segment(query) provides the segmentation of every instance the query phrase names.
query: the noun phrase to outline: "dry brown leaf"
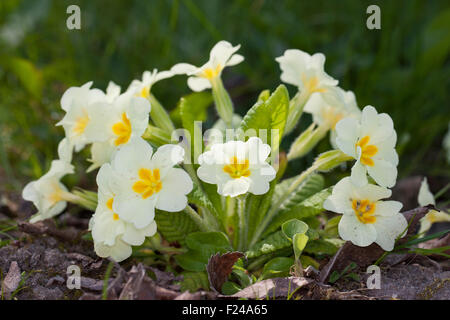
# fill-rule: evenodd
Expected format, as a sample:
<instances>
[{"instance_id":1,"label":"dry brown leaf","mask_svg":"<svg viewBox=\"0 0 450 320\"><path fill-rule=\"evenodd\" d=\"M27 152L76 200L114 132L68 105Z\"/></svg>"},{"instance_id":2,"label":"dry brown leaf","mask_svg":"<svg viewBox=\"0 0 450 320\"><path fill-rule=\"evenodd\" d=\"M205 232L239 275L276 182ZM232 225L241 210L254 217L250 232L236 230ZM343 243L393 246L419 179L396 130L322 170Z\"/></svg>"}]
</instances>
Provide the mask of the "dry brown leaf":
<instances>
[{"instance_id":1,"label":"dry brown leaf","mask_svg":"<svg viewBox=\"0 0 450 320\"><path fill-rule=\"evenodd\" d=\"M215 255L211 256L208 262L207 269L208 277L211 287L217 292L221 292L221 289L224 283L227 281L228 277L232 271L232 268L238 259L244 257L244 254L240 252L227 252L229 253L221 254L219 253Z\"/></svg>"}]
</instances>

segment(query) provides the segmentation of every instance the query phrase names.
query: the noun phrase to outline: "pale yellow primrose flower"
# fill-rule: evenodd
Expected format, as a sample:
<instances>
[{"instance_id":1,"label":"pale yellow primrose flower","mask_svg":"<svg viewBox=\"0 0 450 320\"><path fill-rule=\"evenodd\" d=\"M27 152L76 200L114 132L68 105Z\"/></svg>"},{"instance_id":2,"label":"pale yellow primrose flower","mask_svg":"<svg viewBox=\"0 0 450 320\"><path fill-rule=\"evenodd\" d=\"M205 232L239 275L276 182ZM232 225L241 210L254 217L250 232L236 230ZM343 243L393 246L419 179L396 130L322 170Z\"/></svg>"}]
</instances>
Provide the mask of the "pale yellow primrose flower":
<instances>
[{"instance_id":1,"label":"pale yellow primrose flower","mask_svg":"<svg viewBox=\"0 0 450 320\"><path fill-rule=\"evenodd\" d=\"M127 258L131 252L121 241L129 245L137 246L142 244L146 237L153 236L156 232L156 223L154 220L147 226L138 230L133 224L120 219L119 215L113 211L113 205L115 197L111 184L118 178L112 178L115 174L110 164L104 164L99 171L97 175L98 195L98 204L95 213L92 217L89 225L92 232L93 239L96 244L95 249L99 250L98 255L104 257L105 252L105 248L110 249L115 246L115 250L122 252L119 257ZM114 254L117 258L118 253ZM115 244L119 241L119 244Z\"/></svg>"},{"instance_id":2,"label":"pale yellow primrose flower","mask_svg":"<svg viewBox=\"0 0 450 320\"><path fill-rule=\"evenodd\" d=\"M67 189L60 181L65 175L70 174L74 172L74 168L70 163L72 156L72 146L69 144L67 139L63 139L58 146L58 152L60 159L52 161L50 170L47 173L37 180L28 183L23 190L22 195L23 198L28 201L32 201L38 211L29 221L33 223L53 217L61 213L67 207L67 199L70 195Z\"/></svg>"},{"instance_id":3,"label":"pale yellow primrose flower","mask_svg":"<svg viewBox=\"0 0 450 320\"><path fill-rule=\"evenodd\" d=\"M115 196L112 206L113 212L118 214L119 218L127 222L133 223L138 230L150 225L154 219L154 208L175 213L182 210L187 206L187 194L191 192L193 184L188 174L183 169L173 167L184 159L184 148L174 145L163 145L153 154L152 148L143 138L134 138L130 143L126 144L115 153L111 163L114 174L110 176L110 187Z\"/></svg>"},{"instance_id":4,"label":"pale yellow primrose flower","mask_svg":"<svg viewBox=\"0 0 450 320\"><path fill-rule=\"evenodd\" d=\"M217 192L224 196L234 197L249 192L258 195L265 194L269 189L269 182L275 178L276 172L274 168L266 161L270 153L271 149L269 145L263 143L261 139L256 137L250 137L247 142L239 141L232 141L212 145L210 150L200 155L199 159L200 166L197 171L197 175L202 181L212 184L217 184L218 187Z\"/></svg>"},{"instance_id":5,"label":"pale yellow primrose flower","mask_svg":"<svg viewBox=\"0 0 450 320\"><path fill-rule=\"evenodd\" d=\"M220 76L225 67L237 65L243 61L245 57L234 53L241 47L238 45L233 47L228 41L220 41L211 49L209 61L199 68L195 66L187 63L181 63L174 65L170 70L178 74L186 74L189 76L188 81L188 85L192 91L202 91L212 87L211 83L215 78Z\"/></svg>"},{"instance_id":6,"label":"pale yellow primrose flower","mask_svg":"<svg viewBox=\"0 0 450 320\"><path fill-rule=\"evenodd\" d=\"M92 125L98 130L94 142L91 149L92 157L90 161L94 163L89 167L88 171L98 168L104 163L109 162L113 152L129 142L133 137L141 137L147 128L151 107L148 100L140 97L135 97L130 91L120 95L110 104L98 104L98 107L91 111L92 119ZM107 114L104 110L108 110Z\"/></svg>"},{"instance_id":7,"label":"pale yellow primrose flower","mask_svg":"<svg viewBox=\"0 0 450 320\"><path fill-rule=\"evenodd\" d=\"M126 91L132 92L136 96L142 97L148 99L150 96L150 91L153 85L157 82L161 80L166 79L178 74L178 73L171 71L173 70L167 71L163 71L159 72L154 68L152 72L148 71L144 71L142 76L142 80L133 80Z\"/></svg>"},{"instance_id":8,"label":"pale yellow primrose flower","mask_svg":"<svg viewBox=\"0 0 450 320\"><path fill-rule=\"evenodd\" d=\"M115 262L120 262L126 259L131 256L132 252L132 247L121 239L119 236L116 240L114 245L110 246L102 242L94 242L94 249L96 253L99 257L106 258L111 257Z\"/></svg>"},{"instance_id":9,"label":"pale yellow primrose flower","mask_svg":"<svg viewBox=\"0 0 450 320\"><path fill-rule=\"evenodd\" d=\"M112 81L110 81L107 86L106 91L105 98L107 102L111 103L120 95L121 91L121 87L116 84Z\"/></svg>"},{"instance_id":10,"label":"pale yellow primrose flower","mask_svg":"<svg viewBox=\"0 0 450 320\"><path fill-rule=\"evenodd\" d=\"M352 169L351 176L353 183L362 186L367 184L367 173L374 179L377 184L384 187L391 187L395 185L397 174L398 156L395 147L397 136L393 126L393 122L389 115L384 113L378 114L375 108L371 106L367 106L362 110L362 115L360 120L348 117L343 119L336 124L336 143L340 150L357 160Z\"/></svg>"},{"instance_id":11,"label":"pale yellow primrose flower","mask_svg":"<svg viewBox=\"0 0 450 320\"><path fill-rule=\"evenodd\" d=\"M360 187L352 183L351 178L347 177L337 183L333 189L332 194L324 202L323 207L327 210L343 214L338 226L339 235L344 240L349 241L358 246L364 247L368 246L374 242L386 251L391 251L394 247L396 238L407 228L407 222L404 216L400 212L402 204L396 201L381 201L380 199L391 197L391 191L386 188L370 184Z\"/></svg>"},{"instance_id":12,"label":"pale yellow primrose flower","mask_svg":"<svg viewBox=\"0 0 450 320\"><path fill-rule=\"evenodd\" d=\"M289 49L284 52L283 56L278 57L275 59L280 65L282 71L281 80L286 83L291 84L298 87L299 91L305 91L309 94L316 92L325 92L332 87L337 85L338 81L329 76L324 70L325 56L321 53L316 53L312 56L305 52L297 49Z\"/></svg>"},{"instance_id":13,"label":"pale yellow primrose flower","mask_svg":"<svg viewBox=\"0 0 450 320\"><path fill-rule=\"evenodd\" d=\"M423 233L427 231L431 228L432 224L436 222L450 222L450 215L442 211L434 210L430 210L420 221L420 228L419 233ZM418 202L420 206L432 205L436 205L435 199L433 195L430 191L428 183L426 178L424 178L421 184L418 195Z\"/></svg>"},{"instance_id":14,"label":"pale yellow primrose flower","mask_svg":"<svg viewBox=\"0 0 450 320\"><path fill-rule=\"evenodd\" d=\"M91 111L95 109L97 103L105 101L106 97L105 93L98 89L91 89L92 82L89 82L80 87L71 87L64 93L61 99L61 107L66 113L62 120L57 125L63 126L66 136L77 152L81 150L85 145L94 141L96 129L92 124L92 118Z\"/></svg>"}]
</instances>

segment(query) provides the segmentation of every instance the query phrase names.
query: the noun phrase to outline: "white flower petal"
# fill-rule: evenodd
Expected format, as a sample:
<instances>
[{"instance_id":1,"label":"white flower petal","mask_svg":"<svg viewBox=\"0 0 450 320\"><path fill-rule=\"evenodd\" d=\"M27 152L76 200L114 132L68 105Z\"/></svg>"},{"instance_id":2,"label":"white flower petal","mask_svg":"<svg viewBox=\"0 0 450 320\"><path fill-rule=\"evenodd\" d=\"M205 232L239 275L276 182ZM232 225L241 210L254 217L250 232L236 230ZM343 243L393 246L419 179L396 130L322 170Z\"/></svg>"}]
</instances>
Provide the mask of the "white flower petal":
<instances>
[{"instance_id":1,"label":"white flower petal","mask_svg":"<svg viewBox=\"0 0 450 320\"><path fill-rule=\"evenodd\" d=\"M198 92L211 88L211 84L209 80L204 78L192 76L188 78L188 85L190 89L196 92Z\"/></svg>"},{"instance_id":2,"label":"white flower petal","mask_svg":"<svg viewBox=\"0 0 450 320\"><path fill-rule=\"evenodd\" d=\"M367 166L367 170L369 174L376 182L378 185L390 188L394 186L396 182L397 174L397 169L394 165L387 161L383 160L379 160L375 159L374 162L374 166Z\"/></svg>"},{"instance_id":3,"label":"white flower petal","mask_svg":"<svg viewBox=\"0 0 450 320\"><path fill-rule=\"evenodd\" d=\"M113 207L113 211L118 214L120 218L127 222L133 223L136 228L143 228L149 225L154 219L155 211L156 197L151 197L144 199L140 196L132 196L125 194L119 194L114 198Z\"/></svg>"},{"instance_id":4,"label":"white flower petal","mask_svg":"<svg viewBox=\"0 0 450 320\"><path fill-rule=\"evenodd\" d=\"M242 177L237 179L232 179L227 182L224 185L220 186L219 184L219 189L218 191L220 195L226 196L235 197L239 195L244 194L248 191L250 186L250 182L248 178Z\"/></svg>"},{"instance_id":5,"label":"white flower petal","mask_svg":"<svg viewBox=\"0 0 450 320\"><path fill-rule=\"evenodd\" d=\"M425 206L430 204L432 205L436 205L434 196L430 191L429 187L426 176L422 182L419 190L418 197L418 202L420 206Z\"/></svg>"},{"instance_id":6,"label":"white flower petal","mask_svg":"<svg viewBox=\"0 0 450 320\"><path fill-rule=\"evenodd\" d=\"M232 66L236 65L240 63L246 59L241 55L237 54L233 54L226 64L226 66Z\"/></svg>"},{"instance_id":7,"label":"white flower petal","mask_svg":"<svg viewBox=\"0 0 450 320\"><path fill-rule=\"evenodd\" d=\"M408 224L405 218L402 214L397 214L390 216L378 216L374 225L377 235L375 242L386 251L391 251L394 247L395 241L398 236L406 229Z\"/></svg>"},{"instance_id":8,"label":"white flower petal","mask_svg":"<svg viewBox=\"0 0 450 320\"><path fill-rule=\"evenodd\" d=\"M403 206L403 204L397 201L380 201L376 203L375 215L378 216L392 216L398 214Z\"/></svg>"},{"instance_id":9,"label":"white flower petal","mask_svg":"<svg viewBox=\"0 0 450 320\"><path fill-rule=\"evenodd\" d=\"M363 185L360 187L356 188L355 192L358 198L364 200L370 200L371 202L375 202L381 199L388 198L390 197L392 193L389 189L377 185L369 184L365 184L367 185Z\"/></svg>"},{"instance_id":10,"label":"white flower petal","mask_svg":"<svg viewBox=\"0 0 450 320\"><path fill-rule=\"evenodd\" d=\"M110 257L117 262L121 262L131 256L132 252L132 247L121 240L117 240L114 246L109 246L103 243L99 242L94 242L94 249L97 255L104 258Z\"/></svg>"},{"instance_id":11,"label":"white flower petal","mask_svg":"<svg viewBox=\"0 0 450 320\"><path fill-rule=\"evenodd\" d=\"M367 174L366 167L362 165L360 161L356 161L354 165L351 170L351 177L352 183L353 183L358 186L363 186L367 184L368 182L366 172Z\"/></svg>"},{"instance_id":12,"label":"white flower petal","mask_svg":"<svg viewBox=\"0 0 450 320\"><path fill-rule=\"evenodd\" d=\"M137 176L137 172L136 168L140 168L144 167L151 161L151 157L153 152L152 147L144 140L140 138L136 138L131 141L122 147L115 154L112 161L112 165L115 171L117 171L121 173L125 176L132 178Z\"/></svg>"},{"instance_id":13,"label":"white flower petal","mask_svg":"<svg viewBox=\"0 0 450 320\"><path fill-rule=\"evenodd\" d=\"M230 60L231 56L240 48L240 44L234 47L229 42L222 40L217 43L211 50L210 55L210 59L209 61L213 63L214 66L219 65L223 67L227 64L228 60Z\"/></svg>"},{"instance_id":14,"label":"white flower petal","mask_svg":"<svg viewBox=\"0 0 450 320\"><path fill-rule=\"evenodd\" d=\"M154 162L155 167L172 167L177 164L183 161L184 159L185 150L181 147L177 145L167 144L158 148L154 154L152 158L153 164Z\"/></svg>"},{"instance_id":15,"label":"white flower petal","mask_svg":"<svg viewBox=\"0 0 450 320\"><path fill-rule=\"evenodd\" d=\"M185 63L179 63L175 65L169 70L175 74L185 74L189 75L195 73L198 69L197 67L191 64Z\"/></svg>"},{"instance_id":16,"label":"white flower petal","mask_svg":"<svg viewBox=\"0 0 450 320\"><path fill-rule=\"evenodd\" d=\"M368 246L374 242L377 238L377 233L375 227L371 224L364 224L359 222L355 215L343 215L339 223L338 227L339 235L343 240L350 241L354 244L358 246L364 247Z\"/></svg>"},{"instance_id":17,"label":"white flower petal","mask_svg":"<svg viewBox=\"0 0 450 320\"><path fill-rule=\"evenodd\" d=\"M156 204L156 208L162 210L170 212L177 212L183 210L187 205L187 199L186 195L192 191L193 185L192 181L188 174L184 170L177 168L172 168L162 180L162 190L158 194L158 196Z\"/></svg>"}]
</instances>

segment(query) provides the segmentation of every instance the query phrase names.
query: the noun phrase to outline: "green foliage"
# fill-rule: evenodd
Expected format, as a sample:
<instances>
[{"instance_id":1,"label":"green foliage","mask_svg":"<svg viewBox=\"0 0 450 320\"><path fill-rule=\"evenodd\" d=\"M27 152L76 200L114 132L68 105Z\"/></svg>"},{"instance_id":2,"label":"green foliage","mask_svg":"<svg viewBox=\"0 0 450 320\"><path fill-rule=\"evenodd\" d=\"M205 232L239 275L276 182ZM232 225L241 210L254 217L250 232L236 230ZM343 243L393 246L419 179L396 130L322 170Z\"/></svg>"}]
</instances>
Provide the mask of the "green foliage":
<instances>
[{"instance_id":1,"label":"green foliage","mask_svg":"<svg viewBox=\"0 0 450 320\"><path fill-rule=\"evenodd\" d=\"M314 174L309 177L301 184L298 187L281 205L280 208L281 211L287 211L304 200L310 196L323 189L324 183L324 179L322 175L318 174ZM274 195L273 200L274 203L277 203L281 196L287 192L292 182L296 180L300 176L297 176L284 180L276 186Z\"/></svg>"},{"instance_id":2,"label":"green foliage","mask_svg":"<svg viewBox=\"0 0 450 320\"><path fill-rule=\"evenodd\" d=\"M260 280L262 280L270 278L280 277L284 277L289 275L289 272L294 263L294 259L293 258L283 257L278 257L271 260L265 264L261 275Z\"/></svg>"},{"instance_id":3,"label":"green foliage","mask_svg":"<svg viewBox=\"0 0 450 320\"><path fill-rule=\"evenodd\" d=\"M306 199L294 205L289 208L284 208L279 211L275 217L274 217L264 233L264 234L268 234L279 228L284 222L293 219L298 219L300 220L317 215L323 211L323 203L327 197L331 194L331 188L327 188L323 190L312 195Z\"/></svg>"},{"instance_id":4,"label":"green foliage","mask_svg":"<svg viewBox=\"0 0 450 320\"><path fill-rule=\"evenodd\" d=\"M281 228L282 231L286 236L289 240L292 240L296 234L304 234L306 233L308 229L308 225L305 223L301 221L296 219L292 219L284 223L283 224Z\"/></svg>"},{"instance_id":5,"label":"green foliage","mask_svg":"<svg viewBox=\"0 0 450 320\"><path fill-rule=\"evenodd\" d=\"M181 292L187 291L191 292L195 292L200 289L209 290L210 290L208 277L206 271L204 272L186 272L182 273L183 277L183 279L180 284L180 288Z\"/></svg>"},{"instance_id":6,"label":"green foliage","mask_svg":"<svg viewBox=\"0 0 450 320\"><path fill-rule=\"evenodd\" d=\"M197 158L200 153L201 155L201 149L203 146L203 141L194 141L194 139L197 135L201 140L202 134L201 128L196 125L195 121L199 121L202 122L206 120L207 116L207 108L211 105L212 101L212 96L210 92L198 92L187 95L181 99L178 107L182 125L188 131L190 136L189 140L191 147L192 157L192 161ZM194 149L197 148L198 150Z\"/></svg>"},{"instance_id":7,"label":"green foliage","mask_svg":"<svg viewBox=\"0 0 450 320\"><path fill-rule=\"evenodd\" d=\"M176 241L183 244L185 239L187 235L193 232L198 231L198 229L194 222L190 219L188 215L183 212L168 212L157 210L155 216L155 220L158 226L158 230L164 237L167 241L172 242Z\"/></svg>"},{"instance_id":8,"label":"green foliage","mask_svg":"<svg viewBox=\"0 0 450 320\"><path fill-rule=\"evenodd\" d=\"M230 244L226 235L220 232L195 232L190 234L184 239L189 250L185 253L175 257L176 261L184 270L198 272L205 271L208 260L214 253L224 253L232 250Z\"/></svg>"},{"instance_id":9,"label":"green foliage","mask_svg":"<svg viewBox=\"0 0 450 320\"><path fill-rule=\"evenodd\" d=\"M291 247L291 242L285 235L282 231L277 231L270 235L264 239L258 242L253 246L245 253L248 258L254 258L266 254L272 253L284 248Z\"/></svg>"},{"instance_id":10,"label":"green foliage","mask_svg":"<svg viewBox=\"0 0 450 320\"><path fill-rule=\"evenodd\" d=\"M357 268L357 265L353 262L352 262L347 266L346 266L342 272L334 271L331 274L329 280L330 283L334 283L340 279L341 278L347 278L351 279L355 281L360 281L360 279L358 275L351 271Z\"/></svg>"},{"instance_id":11,"label":"green foliage","mask_svg":"<svg viewBox=\"0 0 450 320\"><path fill-rule=\"evenodd\" d=\"M259 137L264 140L266 139L267 144L271 145L273 151L278 150L278 148L282 138L288 112L289 100L289 95L285 85L279 85L269 98L265 99L267 94L263 93L262 97L247 113L243 119L240 128L243 132L247 132L247 130L253 129L256 136L260 136L259 129L267 130L267 135ZM271 136L273 132L275 135Z\"/></svg>"},{"instance_id":12,"label":"green foliage","mask_svg":"<svg viewBox=\"0 0 450 320\"><path fill-rule=\"evenodd\" d=\"M298 233L296 234L295 234L292 240L293 244L294 254L296 260L298 260L300 257L309 239L307 235L302 233Z\"/></svg>"}]
</instances>

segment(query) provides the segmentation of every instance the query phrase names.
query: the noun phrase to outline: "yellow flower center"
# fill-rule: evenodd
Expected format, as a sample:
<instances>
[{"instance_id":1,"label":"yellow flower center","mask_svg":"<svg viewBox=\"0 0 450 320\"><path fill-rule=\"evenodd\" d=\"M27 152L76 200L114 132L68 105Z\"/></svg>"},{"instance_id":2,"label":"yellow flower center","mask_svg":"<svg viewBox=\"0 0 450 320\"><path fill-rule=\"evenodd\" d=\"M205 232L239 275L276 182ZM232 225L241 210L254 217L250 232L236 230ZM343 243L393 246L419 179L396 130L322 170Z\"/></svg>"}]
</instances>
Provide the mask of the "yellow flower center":
<instances>
[{"instance_id":1,"label":"yellow flower center","mask_svg":"<svg viewBox=\"0 0 450 320\"><path fill-rule=\"evenodd\" d=\"M64 200L60 189L56 190L47 197L48 201L53 205L60 201Z\"/></svg>"},{"instance_id":2,"label":"yellow flower center","mask_svg":"<svg viewBox=\"0 0 450 320\"><path fill-rule=\"evenodd\" d=\"M117 136L117 139L113 143L117 146L127 143L131 136L132 130L130 121L127 116L125 112L122 115L122 120L116 123L112 126L113 133Z\"/></svg>"},{"instance_id":3,"label":"yellow flower center","mask_svg":"<svg viewBox=\"0 0 450 320\"><path fill-rule=\"evenodd\" d=\"M371 224L375 223L376 219L374 215L376 204L367 200L352 200L352 207L358 220L362 223L367 224Z\"/></svg>"},{"instance_id":4,"label":"yellow flower center","mask_svg":"<svg viewBox=\"0 0 450 320\"><path fill-rule=\"evenodd\" d=\"M306 90L310 93L317 92L326 92L326 89L324 88L320 88L319 85L319 81L317 77L315 76L308 79L305 75L302 75L302 80L305 90Z\"/></svg>"},{"instance_id":5,"label":"yellow flower center","mask_svg":"<svg viewBox=\"0 0 450 320\"><path fill-rule=\"evenodd\" d=\"M223 171L229 174L233 179L237 179L241 177L246 177L250 176L251 172L249 169L249 160L246 159L244 162L240 161L235 156L230 159L230 164L228 164L223 167Z\"/></svg>"},{"instance_id":6,"label":"yellow flower center","mask_svg":"<svg viewBox=\"0 0 450 320\"><path fill-rule=\"evenodd\" d=\"M142 180L135 182L131 189L137 193L142 194L142 198L145 199L160 191L162 188L162 183L160 180L160 173L159 169L153 169L153 171L148 169L143 168L138 171L139 178Z\"/></svg>"},{"instance_id":7,"label":"yellow flower center","mask_svg":"<svg viewBox=\"0 0 450 320\"><path fill-rule=\"evenodd\" d=\"M221 64L217 65L215 69L211 68L207 68L204 70L203 71L200 76L209 80L213 79L214 78L219 75L222 69Z\"/></svg>"},{"instance_id":8,"label":"yellow flower center","mask_svg":"<svg viewBox=\"0 0 450 320\"><path fill-rule=\"evenodd\" d=\"M112 209L114 198L110 198L106 203L106 207L107 206L109 210L113 211L113 207ZM119 218L118 214L117 214L113 212L113 219L115 220L119 220Z\"/></svg>"},{"instance_id":9,"label":"yellow flower center","mask_svg":"<svg viewBox=\"0 0 450 320\"><path fill-rule=\"evenodd\" d=\"M368 145L370 138L369 136L366 136L362 138L355 144L355 148L360 147L361 147L361 157L360 161L365 165L370 166L374 166L374 162L371 158L378 152L378 148L374 145Z\"/></svg>"},{"instance_id":10,"label":"yellow flower center","mask_svg":"<svg viewBox=\"0 0 450 320\"><path fill-rule=\"evenodd\" d=\"M84 109L83 111L83 116L78 118L77 119L73 128L73 132L77 135L81 135L85 130L86 127L90 120L88 115L86 111Z\"/></svg>"},{"instance_id":11,"label":"yellow flower center","mask_svg":"<svg viewBox=\"0 0 450 320\"><path fill-rule=\"evenodd\" d=\"M150 95L150 88L146 86L144 87L143 87L137 96L142 97L148 99Z\"/></svg>"},{"instance_id":12,"label":"yellow flower center","mask_svg":"<svg viewBox=\"0 0 450 320\"><path fill-rule=\"evenodd\" d=\"M323 119L328 123L333 130L334 130L336 125L344 116L342 113L336 112L335 108L331 107L327 107L323 110L322 115Z\"/></svg>"}]
</instances>

